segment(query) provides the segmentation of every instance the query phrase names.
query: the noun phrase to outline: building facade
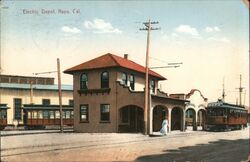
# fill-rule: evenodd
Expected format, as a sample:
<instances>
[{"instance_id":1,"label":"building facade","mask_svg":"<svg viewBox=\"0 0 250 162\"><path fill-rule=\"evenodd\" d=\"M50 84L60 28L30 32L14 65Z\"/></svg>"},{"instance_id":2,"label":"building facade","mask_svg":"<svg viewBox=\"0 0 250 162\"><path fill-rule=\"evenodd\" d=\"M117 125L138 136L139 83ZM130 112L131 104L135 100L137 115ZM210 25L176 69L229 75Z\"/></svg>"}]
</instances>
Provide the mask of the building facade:
<instances>
[{"instance_id":1,"label":"building facade","mask_svg":"<svg viewBox=\"0 0 250 162\"><path fill-rule=\"evenodd\" d=\"M25 116L23 109L25 104L32 105L59 105L58 92L58 85L54 85L54 78L34 77L19 76L7 75L0 75L0 104L6 105L7 109L7 113L5 115L7 119L7 125L24 125L23 121ZM62 105L68 105L73 104L73 87L70 85L62 85Z\"/></svg>"},{"instance_id":2,"label":"building facade","mask_svg":"<svg viewBox=\"0 0 250 162\"><path fill-rule=\"evenodd\" d=\"M142 66L128 59L127 54L122 57L108 53L99 57L65 70L64 72L73 75L73 79L74 115L74 130L77 132L143 132L145 127L144 114L144 99L145 95L144 91L145 77L145 68ZM184 130L185 126L185 106L188 101L181 99L170 98L166 93L159 91L158 86L158 82L162 80L166 80L166 78L153 71L149 70L149 80L150 90L148 118L148 127L151 134L154 131L159 131L163 120L168 118L171 130Z\"/></svg>"}]
</instances>

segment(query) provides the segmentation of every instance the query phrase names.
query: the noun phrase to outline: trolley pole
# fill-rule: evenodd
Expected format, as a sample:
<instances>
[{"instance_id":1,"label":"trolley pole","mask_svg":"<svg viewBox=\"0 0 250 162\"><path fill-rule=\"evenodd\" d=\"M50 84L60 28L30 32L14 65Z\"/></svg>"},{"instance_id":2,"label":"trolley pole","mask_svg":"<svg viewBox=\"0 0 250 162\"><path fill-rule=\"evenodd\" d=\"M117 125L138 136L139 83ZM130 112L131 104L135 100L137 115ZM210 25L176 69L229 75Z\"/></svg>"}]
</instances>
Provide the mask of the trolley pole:
<instances>
[{"instance_id":1,"label":"trolley pole","mask_svg":"<svg viewBox=\"0 0 250 162\"><path fill-rule=\"evenodd\" d=\"M60 66L60 60L61 59L57 58L57 65L58 79L58 93L59 99L60 113L60 130L62 134L63 132L63 118L62 103L62 98L61 85L61 81Z\"/></svg>"},{"instance_id":2,"label":"trolley pole","mask_svg":"<svg viewBox=\"0 0 250 162\"><path fill-rule=\"evenodd\" d=\"M150 34L151 30L159 30L159 28L152 28L151 25L154 24L158 24L158 22L151 22L150 18L149 20L150 21L142 23L146 26L146 28L142 28L139 30L146 30L147 32L147 38L146 55L145 72L145 99L144 116L144 133L145 135L149 134L150 128L149 129L149 124L150 116L149 118L150 113L149 102L149 85L149 78L148 74L149 70L149 52L150 38Z\"/></svg>"}]
</instances>

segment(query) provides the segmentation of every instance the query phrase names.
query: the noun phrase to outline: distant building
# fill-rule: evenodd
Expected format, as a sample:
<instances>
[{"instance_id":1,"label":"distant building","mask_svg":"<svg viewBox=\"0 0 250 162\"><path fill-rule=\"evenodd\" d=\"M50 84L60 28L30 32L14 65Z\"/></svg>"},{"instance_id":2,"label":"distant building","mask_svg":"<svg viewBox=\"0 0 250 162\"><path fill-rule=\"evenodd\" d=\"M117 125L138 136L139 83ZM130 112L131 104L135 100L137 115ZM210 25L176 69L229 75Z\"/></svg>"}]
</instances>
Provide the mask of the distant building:
<instances>
[{"instance_id":1,"label":"distant building","mask_svg":"<svg viewBox=\"0 0 250 162\"><path fill-rule=\"evenodd\" d=\"M51 105L59 105L58 92L58 85L54 85L54 78L34 77L21 76L5 75L0 75L0 104L5 106L5 110L7 107L7 114L3 113L7 119L7 125L24 125L23 120L25 115L23 109L26 107L23 105L34 105L45 105L44 107ZM63 105L73 105L73 89L72 85L62 85L62 101ZM39 112L34 111L33 116L37 114Z\"/></svg>"},{"instance_id":2,"label":"distant building","mask_svg":"<svg viewBox=\"0 0 250 162\"><path fill-rule=\"evenodd\" d=\"M74 97L74 130L77 132L143 132L144 128L144 99L145 67L142 66L128 59L128 55L124 55L124 58L109 53L65 70L64 72L73 75ZM149 104L150 109L149 114L149 123L150 133L160 130L163 119L168 119L171 130L184 130L185 126L185 106L189 101L182 99L171 98L165 93L158 90L158 82L167 79L154 71L149 70L150 96Z\"/></svg>"}]
</instances>

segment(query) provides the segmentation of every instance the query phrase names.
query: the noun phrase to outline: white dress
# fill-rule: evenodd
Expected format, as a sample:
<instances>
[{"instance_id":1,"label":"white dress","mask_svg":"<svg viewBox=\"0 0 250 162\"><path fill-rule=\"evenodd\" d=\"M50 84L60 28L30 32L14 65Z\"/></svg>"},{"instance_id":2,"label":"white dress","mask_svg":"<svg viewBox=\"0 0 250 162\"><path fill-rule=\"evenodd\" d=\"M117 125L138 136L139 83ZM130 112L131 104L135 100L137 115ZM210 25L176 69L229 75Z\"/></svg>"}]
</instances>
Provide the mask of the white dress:
<instances>
[{"instance_id":1,"label":"white dress","mask_svg":"<svg viewBox=\"0 0 250 162\"><path fill-rule=\"evenodd\" d=\"M160 133L164 134L165 136L167 134L168 128L168 121L166 118L164 121L163 119L162 125L162 129L161 127Z\"/></svg>"}]
</instances>

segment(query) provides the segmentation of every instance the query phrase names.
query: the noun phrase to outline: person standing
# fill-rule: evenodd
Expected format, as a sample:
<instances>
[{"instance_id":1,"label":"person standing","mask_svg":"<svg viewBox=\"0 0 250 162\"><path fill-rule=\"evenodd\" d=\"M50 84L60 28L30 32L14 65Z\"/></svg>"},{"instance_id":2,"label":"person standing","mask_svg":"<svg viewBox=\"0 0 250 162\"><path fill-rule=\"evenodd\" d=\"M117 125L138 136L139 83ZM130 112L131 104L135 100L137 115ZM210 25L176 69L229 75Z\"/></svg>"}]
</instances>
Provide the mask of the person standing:
<instances>
[{"instance_id":1,"label":"person standing","mask_svg":"<svg viewBox=\"0 0 250 162\"><path fill-rule=\"evenodd\" d=\"M164 134L162 135L167 135L168 129L168 120L166 119L164 119L162 123L162 129L161 127L160 133Z\"/></svg>"}]
</instances>

